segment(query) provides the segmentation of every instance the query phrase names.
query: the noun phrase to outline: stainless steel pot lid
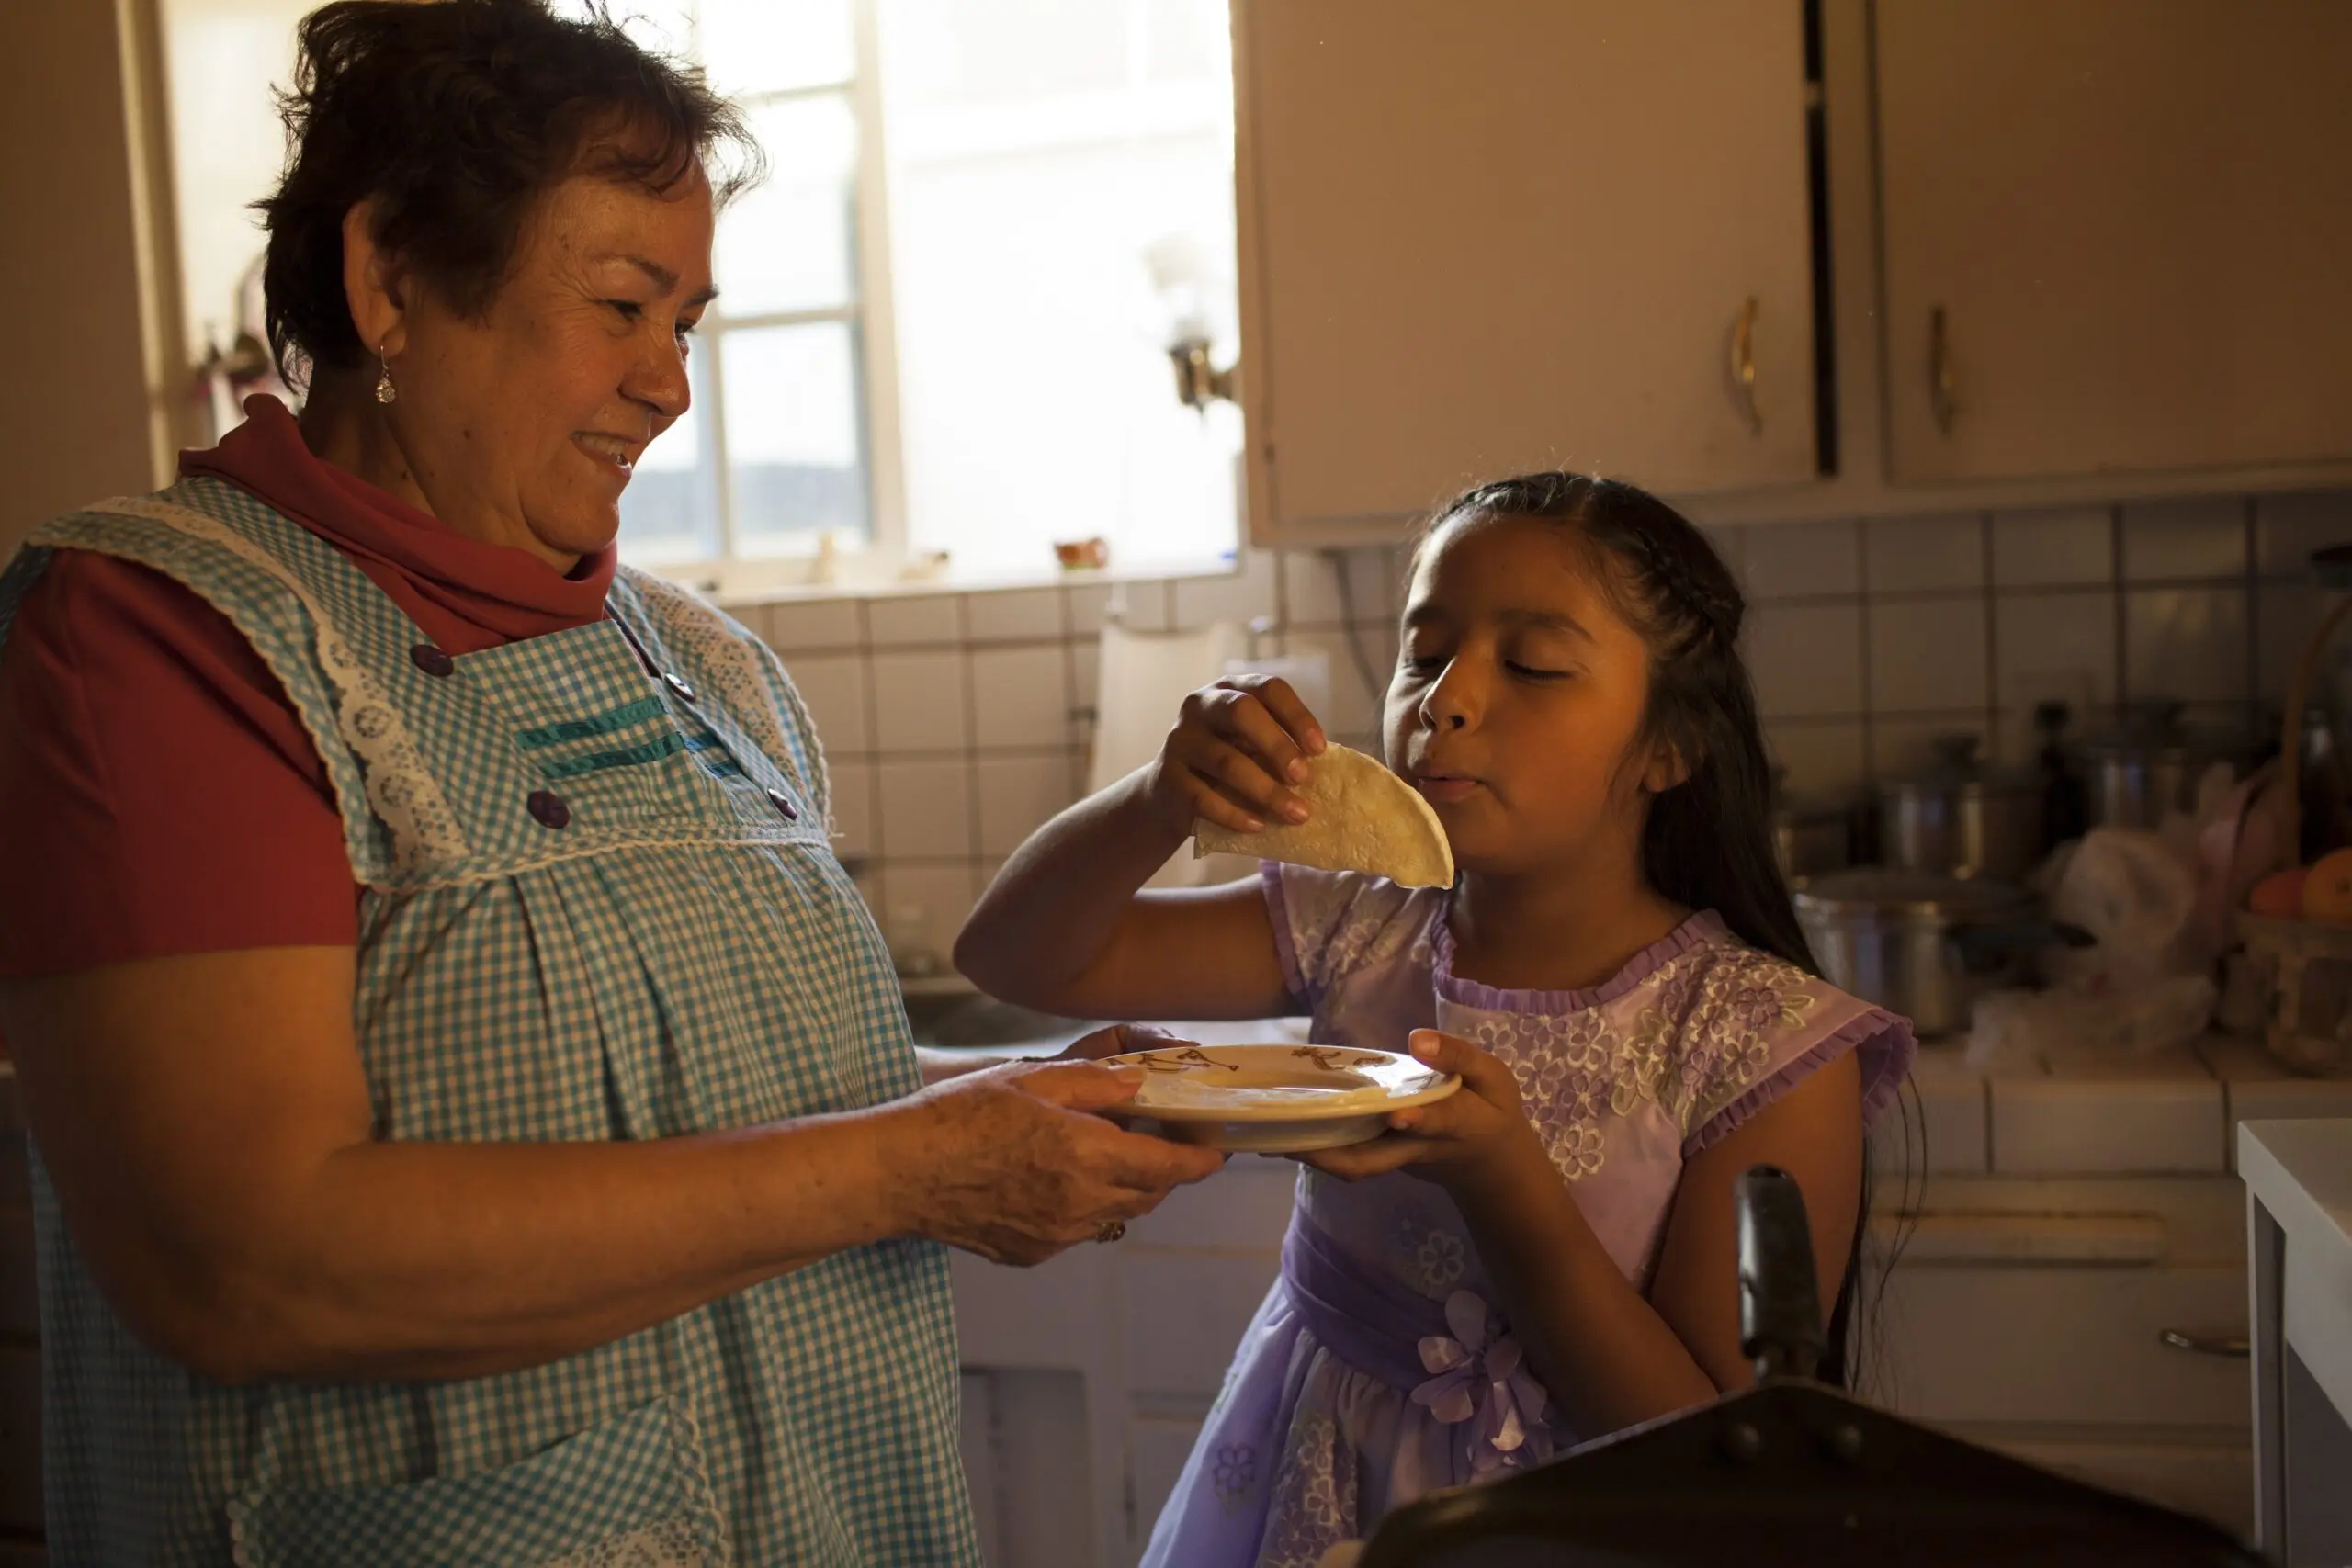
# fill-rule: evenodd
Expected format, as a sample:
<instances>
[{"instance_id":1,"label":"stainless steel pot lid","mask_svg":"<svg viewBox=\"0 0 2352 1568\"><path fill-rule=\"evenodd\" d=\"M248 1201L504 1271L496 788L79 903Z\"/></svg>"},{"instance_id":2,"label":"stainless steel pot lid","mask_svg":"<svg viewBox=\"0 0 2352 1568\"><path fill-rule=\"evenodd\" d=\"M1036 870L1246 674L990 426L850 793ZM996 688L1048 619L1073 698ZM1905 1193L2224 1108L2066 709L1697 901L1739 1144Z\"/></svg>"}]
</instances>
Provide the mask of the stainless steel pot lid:
<instances>
[{"instance_id":1,"label":"stainless steel pot lid","mask_svg":"<svg viewBox=\"0 0 2352 1568\"><path fill-rule=\"evenodd\" d=\"M1812 878L1792 898L1799 914L1835 919L1863 912L1942 925L2011 919L2032 909L2034 895L2012 885L1882 867L1860 867Z\"/></svg>"},{"instance_id":2,"label":"stainless steel pot lid","mask_svg":"<svg viewBox=\"0 0 2352 1568\"><path fill-rule=\"evenodd\" d=\"M2036 780L2030 771L1999 767L1985 761L1980 755L1981 739L1973 734L1955 734L1935 738L1930 743L1934 756L1931 764L1922 772L1887 780L1881 786L1881 795L1891 797L1923 789L1945 793L1974 794L2019 792L2032 787Z\"/></svg>"}]
</instances>

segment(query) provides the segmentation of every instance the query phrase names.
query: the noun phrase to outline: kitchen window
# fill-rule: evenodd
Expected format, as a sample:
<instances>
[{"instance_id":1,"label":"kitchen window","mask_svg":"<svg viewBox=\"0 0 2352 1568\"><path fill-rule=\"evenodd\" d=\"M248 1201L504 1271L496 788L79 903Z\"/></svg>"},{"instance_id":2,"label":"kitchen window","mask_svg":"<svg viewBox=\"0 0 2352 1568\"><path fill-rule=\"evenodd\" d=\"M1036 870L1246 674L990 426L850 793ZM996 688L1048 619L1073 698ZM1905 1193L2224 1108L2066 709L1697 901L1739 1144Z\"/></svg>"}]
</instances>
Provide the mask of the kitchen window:
<instances>
[{"instance_id":1,"label":"kitchen window","mask_svg":"<svg viewBox=\"0 0 2352 1568\"><path fill-rule=\"evenodd\" d=\"M1196 410L1179 400L1169 350L1179 338L1205 338L1216 364L1231 360L1235 335L1231 78L1226 0L620 0L610 8L642 42L699 62L742 106L770 163L770 179L720 216L715 256L720 296L695 339L695 409L643 457L623 502L622 553L643 565L708 582L732 597L825 581L851 587L932 572L966 583L1056 575L1056 543L1102 538L1114 571L1204 567L1231 555L1238 538L1239 414L1228 402Z\"/></svg>"}]
</instances>

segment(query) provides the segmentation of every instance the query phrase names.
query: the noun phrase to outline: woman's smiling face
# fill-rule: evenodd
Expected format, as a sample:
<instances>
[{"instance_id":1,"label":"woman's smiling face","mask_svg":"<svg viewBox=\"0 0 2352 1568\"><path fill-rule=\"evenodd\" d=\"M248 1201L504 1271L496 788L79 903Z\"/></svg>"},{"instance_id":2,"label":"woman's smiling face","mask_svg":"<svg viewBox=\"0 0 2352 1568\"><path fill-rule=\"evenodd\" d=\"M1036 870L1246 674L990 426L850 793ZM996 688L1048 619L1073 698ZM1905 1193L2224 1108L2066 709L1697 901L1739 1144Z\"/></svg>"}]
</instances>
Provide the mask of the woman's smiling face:
<instances>
[{"instance_id":1,"label":"woman's smiling face","mask_svg":"<svg viewBox=\"0 0 2352 1568\"><path fill-rule=\"evenodd\" d=\"M414 290L389 346L398 400L386 411L414 479L443 520L469 534L524 547L560 566L606 547L618 533L618 501L644 448L686 412L690 400L686 364L688 336L712 298L711 253L714 215L710 187L697 168L670 194L593 174L575 175L550 189L526 225L510 274L483 311L456 311L424 288Z\"/></svg>"},{"instance_id":2,"label":"woman's smiling face","mask_svg":"<svg viewBox=\"0 0 2352 1568\"><path fill-rule=\"evenodd\" d=\"M1469 516L1445 523L1420 549L1408 591L1398 663L1385 699L1385 749L1390 766L1428 798L1446 829L1458 863L1472 872L1508 875L1578 865L1603 842L1639 842L1644 789L1671 784L1671 761L1643 742L1649 659L1642 637L1615 607L1573 525L1514 516Z\"/></svg>"}]
</instances>

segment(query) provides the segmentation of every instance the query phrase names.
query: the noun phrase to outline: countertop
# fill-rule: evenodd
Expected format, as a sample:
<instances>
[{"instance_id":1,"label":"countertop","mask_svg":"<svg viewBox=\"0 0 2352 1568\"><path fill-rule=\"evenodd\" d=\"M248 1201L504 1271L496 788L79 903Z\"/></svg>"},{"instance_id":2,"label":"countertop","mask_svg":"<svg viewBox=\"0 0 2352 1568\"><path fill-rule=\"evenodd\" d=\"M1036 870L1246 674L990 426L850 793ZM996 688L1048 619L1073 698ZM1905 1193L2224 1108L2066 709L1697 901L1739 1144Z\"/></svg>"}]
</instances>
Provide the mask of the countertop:
<instances>
[{"instance_id":1,"label":"countertop","mask_svg":"<svg viewBox=\"0 0 2352 1568\"><path fill-rule=\"evenodd\" d=\"M2237 1129L2237 1156L2247 1190L2284 1234L2284 1260L2278 1328L2341 1416L2352 1421L2352 1120L2252 1121Z\"/></svg>"},{"instance_id":2,"label":"countertop","mask_svg":"<svg viewBox=\"0 0 2352 1568\"><path fill-rule=\"evenodd\" d=\"M1968 1071L1959 1044L1923 1046L1914 1078L1919 1113L1909 1119L1925 1127L1924 1171L1939 1175L2085 1176L2226 1174L2237 1168L2233 1128L2244 1121L2352 1117L2352 1079L2299 1078L2276 1064L2256 1042L2212 1033L2182 1049L2139 1058L2080 1058L2042 1072L2006 1072L1987 1077ZM1881 1145L1883 1163L1897 1164L1902 1134L1891 1112Z\"/></svg>"}]
</instances>

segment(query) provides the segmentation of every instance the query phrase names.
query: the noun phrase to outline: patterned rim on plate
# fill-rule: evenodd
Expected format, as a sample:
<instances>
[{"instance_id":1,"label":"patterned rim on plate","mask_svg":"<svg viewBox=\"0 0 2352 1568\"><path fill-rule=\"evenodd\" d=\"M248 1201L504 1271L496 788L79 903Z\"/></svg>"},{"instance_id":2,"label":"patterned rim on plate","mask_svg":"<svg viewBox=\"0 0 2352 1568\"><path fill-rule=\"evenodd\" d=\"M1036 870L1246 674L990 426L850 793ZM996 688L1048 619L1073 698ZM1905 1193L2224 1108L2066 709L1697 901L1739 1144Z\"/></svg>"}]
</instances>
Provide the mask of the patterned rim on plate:
<instances>
[{"instance_id":1,"label":"patterned rim on plate","mask_svg":"<svg viewBox=\"0 0 2352 1568\"><path fill-rule=\"evenodd\" d=\"M1460 1087L1458 1077L1438 1072L1408 1055L1345 1047L1272 1043L1208 1046L1182 1044L1102 1058L1102 1066L1141 1070L1144 1078L1136 1097L1114 1110L1166 1122L1306 1122L1378 1114L1443 1099Z\"/></svg>"}]
</instances>

